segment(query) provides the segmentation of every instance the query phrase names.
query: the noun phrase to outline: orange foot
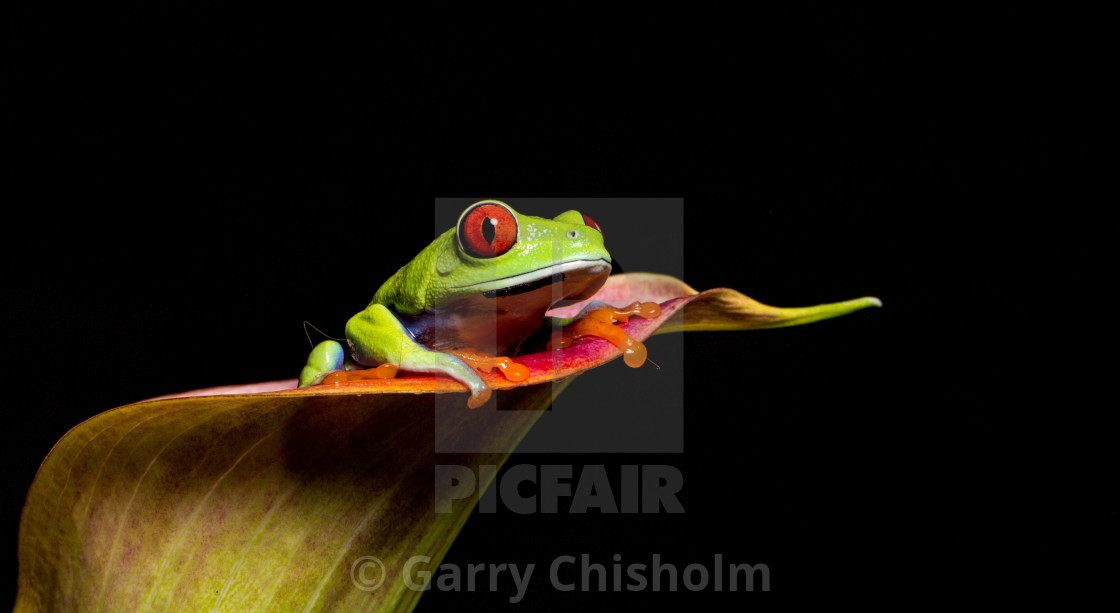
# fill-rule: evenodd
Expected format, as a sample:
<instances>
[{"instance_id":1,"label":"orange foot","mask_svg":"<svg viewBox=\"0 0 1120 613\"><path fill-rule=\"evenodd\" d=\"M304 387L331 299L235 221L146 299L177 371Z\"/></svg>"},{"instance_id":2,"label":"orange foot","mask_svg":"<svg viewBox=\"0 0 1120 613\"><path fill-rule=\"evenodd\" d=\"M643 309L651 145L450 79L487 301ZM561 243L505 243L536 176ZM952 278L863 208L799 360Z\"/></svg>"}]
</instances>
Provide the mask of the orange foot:
<instances>
[{"instance_id":1,"label":"orange foot","mask_svg":"<svg viewBox=\"0 0 1120 613\"><path fill-rule=\"evenodd\" d=\"M625 332L613 324L617 322L627 322L631 316L638 316L646 319L658 317L661 311L660 306L653 302L635 302L621 309L606 307L590 310L577 320L570 323L561 331L559 341L561 347L568 347L577 338L584 336L595 336L609 341L622 351L625 363L630 367L637 368L643 364L647 356L647 350L642 343L627 336ZM552 350L556 336L548 342L548 349Z\"/></svg>"},{"instance_id":2,"label":"orange foot","mask_svg":"<svg viewBox=\"0 0 1120 613\"><path fill-rule=\"evenodd\" d=\"M528 367L513 361L508 357L497 357L468 349L458 349L454 350L447 350L443 352L457 356L469 366L480 372L492 372L494 368L498 368L508 381L517 382L527 379L530 373Z\"/></svg>"},{"instance_id":3,"label":"orange foot","mask_svg":"<svg viewBox=\"0 0 1120 613\"><path fill-rule=\"evenodd\" d=\"M391 364L383 364L373 368L357 370L342 370L329 373L320 384L332 384L337 385L360 380L394 378L398 371L398 366Z\"/></svg>"}]
</instances>

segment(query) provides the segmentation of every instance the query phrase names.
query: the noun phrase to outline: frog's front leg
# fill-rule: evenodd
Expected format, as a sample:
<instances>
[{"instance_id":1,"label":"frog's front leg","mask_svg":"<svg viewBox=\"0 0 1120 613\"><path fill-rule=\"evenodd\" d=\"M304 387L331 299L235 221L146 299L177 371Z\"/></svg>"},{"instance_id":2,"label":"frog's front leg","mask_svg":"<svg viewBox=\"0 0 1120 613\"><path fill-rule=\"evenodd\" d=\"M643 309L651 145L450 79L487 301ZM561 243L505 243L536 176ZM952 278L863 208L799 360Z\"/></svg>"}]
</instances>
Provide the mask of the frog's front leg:
<instances>
[{"instance_id":1,"label":"frog's front leg","mask_svg":"<svg viewBox=\"0 0 1120 613\"><path fill-rule=\"evenodd\" d=\"M380 304L372 304L349 320L346 326L346 336L351 347L351 355L354 361L365 366L376 366L391 363L400 369L413 372L443 374L455 379L467 386L472 394L467 404L471 408L478 408L490 398L491 391L474 370L456 355L430 350L416 342L405 327L389 309Z\"/></svg>"}]
</instances>

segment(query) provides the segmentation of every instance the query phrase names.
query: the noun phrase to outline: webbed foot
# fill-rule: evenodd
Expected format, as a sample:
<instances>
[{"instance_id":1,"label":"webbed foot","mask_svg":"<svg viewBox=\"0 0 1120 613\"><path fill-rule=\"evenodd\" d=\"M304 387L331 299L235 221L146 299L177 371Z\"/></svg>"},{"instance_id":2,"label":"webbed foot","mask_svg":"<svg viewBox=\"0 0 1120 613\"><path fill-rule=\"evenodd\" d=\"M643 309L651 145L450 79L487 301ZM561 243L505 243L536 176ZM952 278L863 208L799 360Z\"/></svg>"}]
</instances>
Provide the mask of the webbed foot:
<instances>
[{"instance_id":1,"label":"webbed foot","mask_svg":"<svg viewBox=\"0 0 1120 613\"><path fill-rule=\"evenodd\" d=\"M648 353L643 343L631 338L620 328L613 323L628 321L631 316L637 316L647 319L658 317L661 311L659 304L652 302L635 302L621 309L609 306L589 308L562 329L558 339L555 335L549 340L547 348L551 351L558 342L561 348L570 346L573 340L582 336L595 336L609 341L622 351L625 364L636 369L645 362Z\"/></svg>"}]
</instances>

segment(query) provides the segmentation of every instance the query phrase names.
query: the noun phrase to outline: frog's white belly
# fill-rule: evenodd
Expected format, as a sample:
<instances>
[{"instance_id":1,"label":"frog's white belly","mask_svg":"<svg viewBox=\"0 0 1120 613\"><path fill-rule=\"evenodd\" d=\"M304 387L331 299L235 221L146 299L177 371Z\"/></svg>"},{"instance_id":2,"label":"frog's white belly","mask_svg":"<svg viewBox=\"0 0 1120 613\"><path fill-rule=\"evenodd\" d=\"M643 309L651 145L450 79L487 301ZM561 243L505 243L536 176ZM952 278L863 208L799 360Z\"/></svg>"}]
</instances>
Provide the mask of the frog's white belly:
<instances>
[{"instance_id":1,"label":"frog's white belly","mask_svg":"<svg viewBox=\"0 0 1120 613\"><path fill-rule=\"evenodd\" d=\"M417 342L432 350L461 349L466 348L496 355L513 355L523 340L534 333L541 325L545 312L556 306L582 301L592 296L605 282L611 269L610 262L598 259L572 261L546 267L527 273L471 285L478 293L416 316L401 316L400 320L411 333Z\"/></svg>"}]
</instances>

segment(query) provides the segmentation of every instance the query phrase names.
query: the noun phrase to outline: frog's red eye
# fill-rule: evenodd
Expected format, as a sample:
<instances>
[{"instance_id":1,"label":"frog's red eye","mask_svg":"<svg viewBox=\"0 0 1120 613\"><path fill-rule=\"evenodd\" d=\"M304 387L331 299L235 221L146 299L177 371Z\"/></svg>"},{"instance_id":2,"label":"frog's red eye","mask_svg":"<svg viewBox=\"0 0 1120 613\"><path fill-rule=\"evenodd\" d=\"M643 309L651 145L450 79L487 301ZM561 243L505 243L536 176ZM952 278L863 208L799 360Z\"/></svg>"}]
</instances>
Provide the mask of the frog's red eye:
<instances>
[{"instance_id":1,"label":"frog's red eye","mask_svg":"<svg viewBox=\"0 0 1120 613\"><path fill-rule=\"evenodd\" d=\"M507 252L517 240L517 222L512 212L502 205L490 202L482 202L471 207L461 216L458 228L458 236L461 247L471 256L479 258L490 258L499 256Z\"/></svg>"},{"instance_id":2,"label":"frog's red eye","mask_svg":"<svg viewBox=\"0 0 1120 613\"><path fill-rule=\"evenodd\" d=\"M584 223L588 226L594 229L602 234L603 232L601 228L593 219L588 216L584 214L582 215Z\"/></svg>"}]
</instances>

